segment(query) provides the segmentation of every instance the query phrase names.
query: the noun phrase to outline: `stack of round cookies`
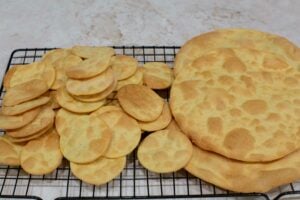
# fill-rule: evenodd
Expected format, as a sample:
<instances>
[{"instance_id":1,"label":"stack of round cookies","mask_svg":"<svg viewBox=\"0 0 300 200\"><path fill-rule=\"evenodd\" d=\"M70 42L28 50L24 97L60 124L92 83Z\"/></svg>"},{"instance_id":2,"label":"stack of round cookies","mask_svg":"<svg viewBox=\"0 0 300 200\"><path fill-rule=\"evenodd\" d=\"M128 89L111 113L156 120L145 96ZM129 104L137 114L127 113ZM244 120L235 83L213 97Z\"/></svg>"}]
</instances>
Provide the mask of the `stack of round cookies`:
<instances>
[{"instance_id":1,"label":"stack of round cookies","mask_svg":"<svg viewBox=\"0 0 300 200\"><path fill-rule=\"evenodd\" d=\"M126 163L126 156L132 152L138 145L141 139L142 131L154 132L166 128L172 119L169 105L150 88L159 89L165 89L171 86L173 79L172 70L163 63L147 63L144 68L138 66L137 60L133 57L122 55L115 55L113 48L103 47L74 46L70 49L59 49L53 50L44 55L41 61L22 66L15 66L9 70L5 77L4 84L7 91L4 97L0 118L0 128L5 129L6 134L0 137L0 164L19 165L28 173L38 175L50 173L60 165L63 157L70 161L71 170L75 176L88 183L98 185L104 184L120 174ZM182 137L189 142L185 135L176 137L165 131L163 135L173 137L178 142ZM188 159L183 157L184 163L169 170L176 170L183 167ZM192 150L191 143L188 147L190 158ZM166 145L169 138L165 138L162 145ZM144 159L144 154L141 149L141 159ZM177 152L174 141L173 152ZM145 161L145 165L150 167L149 161Z\"/></svg>"},{"instance_id":2,"label":"stack of round cookies","mask_svg":"<svg viewBox=\"0 0 300 200\"><path fill-rule=\"evenodd\" d=\"M203 34L192 39L185 44L176 56L175 65L175 79L171 89L170 102L171 109L175 119L182 131L190 138L194 145L193 156L185 168L190 173L200 178L223 188L239 192L265 192L274 187L294 181L300 178L299 170L300 166L300 110L300 49L286 39L275 35L246 29L225 29Z\"/></svg>"}]
</instances>

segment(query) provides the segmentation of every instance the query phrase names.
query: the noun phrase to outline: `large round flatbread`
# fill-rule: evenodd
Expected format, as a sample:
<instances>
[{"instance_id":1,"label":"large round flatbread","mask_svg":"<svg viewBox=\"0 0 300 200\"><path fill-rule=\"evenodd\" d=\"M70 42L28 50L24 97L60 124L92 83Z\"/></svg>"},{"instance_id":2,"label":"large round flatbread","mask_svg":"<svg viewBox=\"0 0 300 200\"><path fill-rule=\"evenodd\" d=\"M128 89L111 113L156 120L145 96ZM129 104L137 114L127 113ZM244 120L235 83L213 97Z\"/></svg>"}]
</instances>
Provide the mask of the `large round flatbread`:
<instances>
[{"instance_id":1,"label":"large round flatbread","mask_svg":"<svg viewBox=\"0 0 300 200\"><path fill-rule=\"evenodd\" d=\"M65 87L61 87L58 91L57 89L57 100L60 106L70 111L78 113L88 113L96 110L102 106L106 103L106 101L105 99L95 102L85 102L79 101L75 99L66 91Z\"/></svg>"},{"instance_id":2,"label":"large round flatbread","mask_svg":"<svg viewBox=\"0 0 300 200\"><path fill-rule=\"evenodd\" d=\"M4 82L3 83L5 88L7 89L34 79L41 79L45 81L49 89L51 87L55 79L55 71L53 67L46 67L46 65L42 62L34 62L34 63L23 65L16 65L9 69L4 78Z\"/></svg>"},{"instance_id":3,"label":"large round flatbread","mask_svg":"<svg viewBox=\"0 0 300 200\"><path fill-rule=\"evenodd\" d=\"M172 112L181 129L188 134L194 143L203 149L213 151L230 158L249 162L274 160L282 157L294 151L300 147L300 131L299 127L300 121L300 72L286 63L283 58L273 54L247 49L241 48L237 49L221 49L215 50L199 58L185 70L178 74L172 87L170 102Z\"/></svg>"},{"instance_id":4,"label":"large round flatbread","mask_svg":"<svg viewBox=\"0 0 300 200\"><path fill-rule=\"evenodd\" d=\"M163 130L152 133L146 137L139 146L137 155L139 161L144 167L153 172L160 173L167 173L174 172L182 168L187 164L190 159L192 155L192 144L188 138L181 132L172 130Z\"/></svg>"},{"instance_id":5,"label":"large round flatbread","mask_svg":"<svg viewBox=\"0 0 300 200\"><path fill-rule=\"evenodd\" d=\"M171 68L166 64L161 62L149 62L145 64L144 65L144 75L143 80L145 85L153 89L165 89L170 87L173 81L173 72Z\"/></svg>"},{"instance_id":6,"label":"large round flatbread","mask_svg":"<svg viewBox=\"0 0 300 200\"><path fill-rule=\"evenodd\" d=\"M141 136L141 130L136 120L132 118L126 114L122 111L107 111L97 116L104 121L112 131L112 138L109 146L104 155L105 157L112 158L116 158L127 155L128 154L132 152L138 144L140 140Z\"/></svg>"},{"instance_id":7,"label":"large round flatbread","mask_svg":"<svg viewBox=\"0 0 300 200\"><path fill-rule=\"evenodd\" d=\"M140 121L138 122L140 127L142 130L150 132L151 131L156 131L161 130L167 127L169 123L170 123L172 119L172 115L170 110L168 102L165 102L164 105L163 110L161 114L156 120L148 122L144 122Z\"/></svg>"},{"instance_id":8,"label":"large round flatbread","mask_svg":"<svg viewBox=\"0 0 300 200\"><path fill-rule=\"evenodd\" d=\"M80 115L65 111L64 115L66 116L66 119L60 118L56 118L56 122L59 124L63 123L57 120L63 119L64 123L62 126L58 125L57 131L59 132L60 138L60 147L63 154L69 161L77 163L87 163L91 162L95 160L104 154L110 143L112 135L111 131L108 127L104 121L97 117L92 115Z\"/></svg>"},{"instance_id":9,"label":"large round flatbread","mask_svg":"<svg viewBox=\"0 0 300 200\"><path fill-rule=\"evenodd\" d=\"M160 97L153 91L149 88L145 86L139 85L131 84L123 87L118 91L118 95L117 96L120 103L122 107L128 114L132 116L136 119L140 121L152 121L158 118L161 113L162 113L164 102L162 98Z\"/></svg>"},{"instance_id":10,"label":"large round flatbread","mask_svg":"<svg viewBox=\"0 0 300 200\"><path fill-rule=\"evenodd\" d=\"M206 151L194 146L193 149L193 156L185 167L188 172L201 179L216 185L222 188L237 192L248 193L257 192L257 193L270 191L271 189L300 179L300 174L299 170L300 164L300 149L294 152L281 159L272 162L260 163L250 163L233 160L212 152Z\"/></svg>"},{"instance_id":11,"label":"large round flatbread","mask_svg":"<svg viewBox=\"0 0 300 200\"><path fill-rule=\"evenodd\" d=\"M7 165L16 166L20 165L20 154L22 147L22 145L20 145L13 143L3 136L0 136L0 165Z\"/></svg>"},{"instance_id":12,"label":"large round flatbread","mask_svg":"<svg viewBox=\"0 0 300 200\"><path fill-rule=\"evenodd\" d=\"M22 149L20 158L22 170L23 168L27 173L35 175L42 175L50 173L56 169L62 162L63 156L60 150L59 140L59 136L53 128L52 131L41 137L37 139L29 141Z\"/></svg>"},{"instance_id":13,"label":"large round flatbread","mask_svg":"<svg viewBox=\"0 0 300 200\"><path fill-rule=\"evenodd\" d=\"M35 108L43 105L49 102L50 101L50 97L44 96L42 96L37 98L20 104L12 106L2 106L1 110L4 115L18 115L28 111Z\"/></svg>"},{"instance_id":14,"label":"large round flatbread","mask_svg":"<svg viewBox=\"0 0 300 200\"><path fill-rule=\"evenodd\" d=\"M31 80L17 85L8 89L3 99L3 105L6 106L12 106L31 100L40 96L48 90L48 88L47 84L44 80L38 79L33 79Z\"/></svg>"},{"instance_id":15,"label":"large round flatbread","mask_svg":"<svg viewBox=\"0 0 300 200\"><path fill-rule=\"evenodd\" d=\"M110 65L110 61L111 57L109 56L105 57L92 57L85 60L75 65L69 67L66 71L67 76L74 79L84 79L93 77L101 73L107 69Z\"/></svg>"},{"instance_id":16,"label":"large round flatbread","mask_svg":"<svg viewBox=\"0 0 300 200\"><path fill-rule=\"evenodd\" d=\"M51 107L47 106L42 109L42 110L33 121L28 124L27 125L20 128L7 131L6 134L12 137L18 138L23 137L30 136L36 133L37 133L50 125L52 125L54 121L54 118L55 114Z\"/></svg>"},{"instance_id":17,"label":"large round flatbread","mask_svg":"<svg viewBox=\"0 0 300 200\"><path fill-rule=\"evenodd\" d=\"M114 55L115 53L114 49L110 47L100 47L82 46L75 46L71 48L72 55L73 54L85 59L95 57L105 57L109 56L110 57Z\"/></svg>"},{"instance_id":18,"label":"large round flatbread","mask_svg":"<svg viewBox=\"0 0 300 200\"><path fill-rule=\"evenodd\" d=\"M136 71L138 66L138 63L136 59L132 57L123 55L118 55L112 58L112 68L115 74L116 74L117 80L122 80L126 79L135 74Z\"/></svg>"},{"instance_id":19,"label":"large round flatbread","mask_svg":"<svg viewBox=\"0 0 300 200\"><path fill-rule=\"evenodd\" d=\"M82 62L81 58L77 56L70 54L72 55L68 55L57 60L53 63L53 66L55 70L56 74L55 80L52 86L51 87L52 90L56 90L61 87L64 86L68 78L66 74L66 70L71 67L78 64L78 63Z\"/></svg>"},{"instance_id":20,"label":"large round flatbread","mask_svg":"<svg viewBox=\"0 0 300 200\"><path fill-rule=\"evenodd\" d=\"M123 157L115 158L114 159L110 158L101 157L94 161L90 163L84 164L79 164L71 162L70 163L70 167L72 172L76 177L85 182L90 184L97 185L101 185L106 183L110 181L119 175L125 167L126 163L126 158L124 155Z\"/></svg>"},{"instance_id":21,"label":"large round flatbread","mask_svg":"<svg viewBox=\"0 0 300 200\"><path fill-rule=\"evenodd\" d=\"M22 127L28 124L34 120L37 117L41 110L39 107L33 109L19 115L10 116L4 115L1 112L0 117L0 128L3 129L14 129Z\"/></svg>"},{"instance_id":22,"label":"large round flatbread","mask_svg":"<svg viewBox=\"0 0 300 200\"><path fill-rule=\"evenodd\" d=\"M280 36L254 30L244 29L225 29L221 30L218 30L200 35L193 38L184 44L176 56L174 70L175 76L183 69L191 64L197 58L209 51L214 49L221 48L249 48L272 53L283 56L286 59L291 61L296 68L300 69L300 49L292 43L285 38L281 37Z\"/></svg>"},{"instance_id":23,"label":"large round flatbread","mask_svg":"<svg viewBox=\"0 0 300 200\"><path fill-rule=\"evenodd\" d=\"M99 93L103 91L109 87L113 82L115 78L113 70L109 67L107 70L96 76L88 79L78 80L73 79L69 79L66 84L66 87L69 93L73 95L91 95Z\"/></svg>"}]
</instances>

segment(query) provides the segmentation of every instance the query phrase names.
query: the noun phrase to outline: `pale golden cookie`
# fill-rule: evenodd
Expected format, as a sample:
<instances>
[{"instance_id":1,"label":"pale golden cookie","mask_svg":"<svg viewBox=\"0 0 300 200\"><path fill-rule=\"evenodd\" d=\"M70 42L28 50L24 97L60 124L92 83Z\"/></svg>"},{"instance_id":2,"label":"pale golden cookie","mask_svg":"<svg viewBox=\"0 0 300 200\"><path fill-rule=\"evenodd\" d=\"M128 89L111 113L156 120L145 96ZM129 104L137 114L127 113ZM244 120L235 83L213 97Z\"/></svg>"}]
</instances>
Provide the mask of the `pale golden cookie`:
<instances>
[{"instance_id":1,"label":"pale golden cookie","mask_svg":"<svg viewBox=\"0 0 300 200\"><path fill-rule=\"evenodd\" d=\"M132 118L127 115L122 111L107 111L109 112L105 112L97 116L101 119L106 123L111 130L112 132L112 139L108 148L103 156L105 157L112 158L116 158L127 155L128 154L134 150L134 149L138 144L140 140L141 136L141 130L136 120Z\"/></svg>"},{"instance_id":2,"label":"pale golden cookie","mask_svg":"<svg viewBox=\"0 0 300 200\"><path fill-rule=\"evenodd\" d=\"M298 47L286 39L280 36L255 30L247 29L222 29L202 34L195 37L185 43L177 54L175 61L174 72L176 76L181 70L185 70L187 66L191 65L194 60L200 57L207 52L215 49L222 48L249 48L276 54L286 59L296 67L296 68L300 69L300 55L299 57L300 50Z\"/></svg>"},{"instance_id":3,"label":"pale golden cookie","mask_svg":"<svg viewBox=\"0 0 300 200\"><path fill-rule=\"evenodd\" d=\"M27 142L40 137L45 134L51 129L53 128L53 124L49 124L46 128L44 128L41 130L32 135L27 136L23 137L18 137L18 138L7 136L9 135L5 135L11 142L16 143L22 143Z\"/></svg>"},{"instance_id":4,"label":"pale golden cookie","mask_svg":"<svg viewBox=\"0 0 300 200\"><path fill-rule=\"evenodd\" d=\"M106 57L110 56L110 57L114 55L115 53L114 49L110 47L101 47L83 46L75 46L71 48L72 55L73 54L86 59L86 58L97 57Z\"/></svg>"},{"instance_id":5,"label":"pale golden cookie","mask_svg":"<svg viewBox=\"0 0 300 200\"><path fill-rule=\"evenodd\" d=\"M200 178L205 181L216 185L222 188L237 192L248 193L256 192L257 193L264 193L269 191L273 188L296 181L300 179L300 174L299 170L300 164L300 151L298 150L281 159L270 162L260 163L250 163L229 159L213 152L206 151L194 146L193 149L193 156L185 167L186 170L195 176Z\"/></svg>"},{"instance_id":6,"label":"pale golden cookie","mask_svg":"<svg viewBox=\"0 0 300 200\"><path fill-rule=\"evenodd\" d=\"M140 84L140 86L143 82L143 75L142 68L140 67L136 70L135 74L126 79L118 81L118 82L116 90L118 90L122 87L126 85L133 84Z\"/></svg>"},{"instance_id":7,"label":"pale golden cookie","mask_svg":"<svg viewBox=\"0 0 300 200\"><path fill-rule=\"evenodd\" d=\"M48 90L48 86L47 86L46 82L40 79L34 79L29 81L15 86L8 89L3 99L3 102L4 106L12 106L31 100L40 96Z\"/></svg>"},{"instance_id":8,"label":"pale golden cookie","mask_svg":"<svg viewBox=\"0 0 300 200\"><path fill-rule=\"evenodd\" d=\"M55 71L53 67L46 67L46 65L42 62L34 62L34 63L23 65L16 65L9 69L4 78L4 82L3 83L5 88L7 89L26 82L30 81L34 79L40 79L45 81L49 89L53 83L55 79Z\"/></svg>"},{"instance_id":9,"label":"pale golden cookie","mask_svg":"<svg viewBox=\"0 0 300 200\"><path fill-rule=\"evenodd\" d=\"M136 119L140 121L153 121L159 117L159 116L162 112L164 103L163 99L156 94L156 93L146 86L138 85L130 84L132 85L127 85L121 88L118 92L118 99L122 107L128 114L132 116Z\"/></svg>"},{"instance_id":10,"label":"pale golden cookie","mask_svg":"<svg viewBox=\"0 0 300 200\"><path fill-rule=\"evenodd\" d=\"M100 101L94 102L85 102L79 101L75 99L66 91L65 87L61 87L58 91L57 89L57 100L61 107L62 107L70 111L78 113L88 113L96 110L102 106L106 103L106 100L104 99Z\"/></svg>"},{"instance_id":11,"label":"pale golden cookie","mask_svg":"<svg viewBox=\"0 0 300 200\"><path fill-rule=\"evenodd\" d=\"M0 136L0 165L5 165L16 166L20 165L20 154L22 147L22 145L20 145L10 142L6 137L2 136Z\"/></svg>"},{"instance_id":12,"label":"pale golden cookie","mask_svg":"<svg viewBox=\"0 0 300 200\"><path fill-rule=\"evenodd\" d=\"M59 59L54 62L53 65L56 72L56 77L54 82L52 86L51 87L52 90L56 90L65 85L66 82L68 78L66 74L66 70L73 66L78 64L78 63L82 62L81 58L77 56L73 55L66 55L68 56Z\"/></svg>"},{"instance_id":13,"label":"pale golden cookie","mask_svg":"<svg viewBox=\"0 0 300 200\"><path fill-rule=\"evenodd\" d=\"M152 133L143 140L138 149L138 153L137 154L139 162L147 169L153 172L160 173L168 173L177 171L185 166L191 158L193 149L192 144L188 138L182 133L177 131L167 130L163 130Z\"/></svg>"},{"instance_id":14,"label":"pale golden cookie","mask_svg":"<svg viewBox=\"0 0 300 200\"><path fill-rule=\"evenodd\" d=\"M68 112L64 114L67 115L73 120L64 120L65 123L62 126L58 125L57 131L63 131L59 133L60 137L60 147L63 154L69 161L79 163L86 163L91 162L95 160L104 154L108 147L111 141L112 133L104 121L95 116L91 115L80 115ZM61 119L63 118L57 118L56 122ZM62 124L60 121L58 124Z\"/></svg>"},{"instance_id":15,"label":"pale golden cookie","mask_svg":"<svg viewBox=\"0 0 300 200\"><path fill-rule=\"evenodd\" d=\"M171 69L167 64L160 62L149 62L145 64L144 65L144 74L143 78L144 84L150 88L155 89L165 89L170 87L173 81L173 73Z\"/></svg>"},{"instance_id":16,"label":"pale golden cookie","mask_svg":"<svg viewBox=\"0 0 300 200\"><path fill-rule=\"evenodd\" d=\"M50 98L46 96L42 96L37 98L20 104L12 106L2 106L1 110L4 116L5 115L18 115L28 111L35 108L43 105L49 102Z\"/></svg>"},{"instance_id":17,"label":"pale golden cookie","mask_svg":"<svg viewBox=\"0 0 300 200\"><path fill-rule=\"evenodd\" d=\"M17 138L29 136L34 134L42 130L47 127L54 122L54 116L55 114L51 107L47 106L45 107L43 107L41 111L33 121L26 125L20 128L7 131L6 133L8 136Z\"/></svg>"},{"instance_id":18,"label":"pale golden cookie","mask_svg":"<svg viewBox=\"0 0 300 200\"><path fill-rule=\"evenodd\" d=\"M52 49L54 50L49 51L45 54L42 57L42 58L41 62L45 64L47 68L48 67L53 67L56 61L57 61L62 58L64 58L71 54L71 51L68 49Z\"/></svg>"},{"instance_id":19,"label":"pale golden cookie","mask_svg":"<svg viewBox=\"0 0 300 200\"><path fill-rule=\"evenodd\" d=\"M14 129L22 127L28 124L34 120L39 114L41 110L39 107L33 109L19 115L10 116L4 115L1 112L0 117L0 128L3 129Z\"/></svg>"},{"instance_id":20,"label":"pale golden cookie","mask_svg":"<svg viewBox=\"0 0 300 200\"><path fill-rule=\"evenodd\" d=\"M75 65L69 67L66 71L66 73L69 78L76 79L84 79L93 77L105 71L110 65L111 56L106 56L108 57L92 57L85 60Z\"/></svg>"},{"instance_id":21,"label":"pale golden cookie","mask_svg":"<svg viewBox=\"0 0 300 200\"><path fill-rule=\"evenodd\" d=\"M117 80L115 79L111 85L103 91L99 93L91 95L81 95L79 96L73 95L74 98L80 101L87 102L93 102L102 100L109 96L114 90L116 88L117 84Z\"/></svg>"},{"instance_id":22,"label":"pale golden cookie","mask_svg":"<svg viewBox=\"0 0 300 200\"><path fill-rule=\"evenodd\" d=\"M159 117L155 120L154 121L146 122L138 121L138 123L140 127L142 130L150 132L151 131L156 131L161 130L167 127L170 122L171 122L172 116L169 106L168 102L165 102L164 105L163 110Z\"/></svg>"},{"instance_id":23,"label":"pale golden cookie","mask_svg":"<svg viewBox=\"0 0 300 200\"><path fill-rule=\"evenodd\" d=\"M106 112L113 111L122 111L122 107L121 109L119 106L107 105L109 106L105 106L101 107L95 111L90 114L93 115L99 116L104 113Z\"/></svg>"},{"instance_id":24,"label":"pale golden cookie","mask_svg":"<svg viewBox=\"0 0 300 200\"><path fill-rule=\"evenodd\" d=\"M99 93L103 91L109 87L113 82L115 78L113 70L109 67L107 70L96 76L88 79L78 80L73 79L69 79L66 84L66 87L69 93L73 95L91 95Z\"/></svg>"},{"instance_id":25,"label":"pale golden cookie","mask_svg":"<svg viewBox=\"0 0 300 200\"><path fill-rule=\"evenodd\" d=\"M136 71L138 66L138 63L136 59L132 57L123 55L118 55L112 58L112 68L116 75L118 81L119 80L123 80L128 78L133 75Z\"/></svg>"},{"instance_id":26,"label":"pale golden cookie","mask_svg":"<svg viewBox=\"0 0 300 200\"><path fill-rule=\"evenodd\" d=\"M250 162L271 161L286 156L300 147L300 134L299 130L300 118L300 73L297 69L286 63L284 58L274 54L243 48L237 49L220 49L209 52L196 60L192 64L178 74L171 89L170 102L172 113L180 127L192 140L198 146L206 150L212 151L233 159Z\"/></svg>"},{"instance_id":27,"label":"pale golden cookie","mask_svg":"<svg viewBox=\"0 0 300 200\"><path fill-rule=\"evenodd\" d=\"M59 136L53 128L49 133L37 139L29 141L22 149L20 158L21 166L23 170L30 174L37 175L42 175L50 173L56 169L62 162L63 156L60 150L59 140Z\"/></svg>"},{"instance_id":28,"label":"pale golden cookie","mask_svg":"<svg viewBox=\"0 0 300 200\"><path fill-rule=\"evenodd\" d=\"M106 183L110 181L119 175L125 167L126 163L126 157L124 156L125 157L113 158L115 159L101 157L94 161L90 163L84 164L78 164L71 162L70 163L71 170L74 175L81 180L87 183L95 185L101 185Z\"/></svg>"}]
</instances>

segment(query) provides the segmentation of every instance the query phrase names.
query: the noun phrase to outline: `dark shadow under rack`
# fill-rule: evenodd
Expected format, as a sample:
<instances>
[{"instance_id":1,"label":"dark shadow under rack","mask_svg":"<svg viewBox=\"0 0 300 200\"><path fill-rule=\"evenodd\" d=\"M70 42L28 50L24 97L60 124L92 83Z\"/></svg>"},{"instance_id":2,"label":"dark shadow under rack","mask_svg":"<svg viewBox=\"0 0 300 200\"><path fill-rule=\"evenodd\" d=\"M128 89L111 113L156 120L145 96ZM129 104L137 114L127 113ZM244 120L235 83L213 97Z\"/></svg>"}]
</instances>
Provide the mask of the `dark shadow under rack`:
<instances>
[{"instance_id":1,"label":"dark shadow under rack","mask_svg":"<svg viewBox=\"0 0 300 200\"><path fill-rule=\"evenodd\" d=\"M280 199L287 196L300 195L300 182L290 184L275 189L271 192L267 194L260 193L254 194L244 194L234 193L221 189L203 181L189 174L183 170L175 173L165 174L158 174L152 173L144 169L138 162L136 158L136 151L135 151L127 157L127 164L121 175L109 183L105 185L98 187L86 184L74 177L71 173L67 162L65 161L59 168L49 175L39 176L28 175L19 167L0 166L0 199L26 199L39 200L45 197L45 193L49 190L56 200L75 199L128 199L133 198L137 199L190 198L207 198L220 199L228 197L236 197L248 199ZM113 46L117 53L133 56L142 64L146 62L158 61L173 65L174 59L179 47L175 46ZM13 51L10 58L5 73L13 65L31 63L40 59L42 55L53 48L36 48L28 49L26 48ZM1 101L5 92L1 84ZM42 198L37 196L43 196Z\"/></svg>"}]
</instances>

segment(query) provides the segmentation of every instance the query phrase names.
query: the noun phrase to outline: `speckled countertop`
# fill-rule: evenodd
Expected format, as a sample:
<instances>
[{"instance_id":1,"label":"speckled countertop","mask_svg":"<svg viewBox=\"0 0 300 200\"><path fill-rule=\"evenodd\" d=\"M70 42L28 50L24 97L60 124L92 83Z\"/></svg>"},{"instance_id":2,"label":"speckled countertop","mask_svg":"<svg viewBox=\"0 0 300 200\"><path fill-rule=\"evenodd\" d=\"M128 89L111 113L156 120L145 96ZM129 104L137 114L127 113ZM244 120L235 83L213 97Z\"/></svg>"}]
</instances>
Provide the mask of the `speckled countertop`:
<instances>
[{"instance_id":1,"label":"speckled countertop","mask_svg":"<svg viewBox=\"0 0 300 200\"><path fill-rule=\"evenodd\" d=\"M218 28L233 27L253 28L275 33L287 37L296 44L300 45L300 1L296 0L207 0L130 0L126 1L120 0L48 0L0 0L0 77L2 77L11 52L17 48L52 47L69 47L76 44L89 45L180 45L193 36ZM46 195L40 190L40 195L47 199L52 199L51 192Z\"/></svg>"}]
</instances>

